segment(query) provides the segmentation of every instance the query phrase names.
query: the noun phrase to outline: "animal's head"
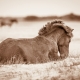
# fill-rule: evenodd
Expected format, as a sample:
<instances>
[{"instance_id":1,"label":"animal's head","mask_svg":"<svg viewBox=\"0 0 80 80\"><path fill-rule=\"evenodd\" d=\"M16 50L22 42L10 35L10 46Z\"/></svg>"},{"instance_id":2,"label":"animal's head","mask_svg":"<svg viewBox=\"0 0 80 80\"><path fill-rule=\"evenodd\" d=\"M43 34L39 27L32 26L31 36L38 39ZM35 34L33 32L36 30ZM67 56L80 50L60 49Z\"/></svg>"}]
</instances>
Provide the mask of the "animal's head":
<instances>
[{"instance_id":1,"label":"animal's head","mask_svg":"<svg viewBox=\"0 0 80 80\"><path fill-rule=\"evenodd\" d=\"M72 32L74 29L69 28L71 27L66 26L66 29L63 30L65 30L65 34L64 32L60 38L59 37L58 46L58 51L59 49L61 59L68 57L69 51L69 45L71 41L71 39L73 36Z\"/></svg>"},{"instance_id":2,"label":"animal's head","mask_svg":"<svg viewBox=\"0 0 80 80\"><path fill-rule=\"evenodd\" d=\"M58 45L58 49L60 53L60 56L61 58L64 58L68 56L68 53L69 53L69 44L71 42L71 39L73 36L72 32L74 29L72 29L64 24L63 21L60 20L55 20L55 21L49 22L42 29L40 29L39 34L40 36L46 36L46 35L51 34L53 33L54 36L56 36L56 35L61 35L57 37L54 37L53 40L54 38L57 38L57 42L56 43ZM54 33L54 32L56 32ZM57 33L55 34L55 33Z\"/></svg>"}]
</instances>

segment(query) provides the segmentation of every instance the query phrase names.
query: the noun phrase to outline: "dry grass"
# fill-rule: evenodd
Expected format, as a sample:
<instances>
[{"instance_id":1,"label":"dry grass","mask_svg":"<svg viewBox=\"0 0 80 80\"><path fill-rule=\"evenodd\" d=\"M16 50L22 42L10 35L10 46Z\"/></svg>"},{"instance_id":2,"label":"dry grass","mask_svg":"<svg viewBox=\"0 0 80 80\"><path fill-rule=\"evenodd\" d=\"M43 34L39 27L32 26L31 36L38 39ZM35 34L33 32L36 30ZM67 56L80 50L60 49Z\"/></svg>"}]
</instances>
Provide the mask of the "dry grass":
<instances>
[{"instance_id":1,"label":"dry grass","mask_svg":"<svg viewBox=\"0 0 80 80\"><path fill-rule=\"evenodd\" d=\"M70 58L70 57L62 61L57 61L59 62L55 61L42 64L20 64L6 65L1 65L0 68L0 80L80 80L80 58Z\"/></svg>"}]
</instances>

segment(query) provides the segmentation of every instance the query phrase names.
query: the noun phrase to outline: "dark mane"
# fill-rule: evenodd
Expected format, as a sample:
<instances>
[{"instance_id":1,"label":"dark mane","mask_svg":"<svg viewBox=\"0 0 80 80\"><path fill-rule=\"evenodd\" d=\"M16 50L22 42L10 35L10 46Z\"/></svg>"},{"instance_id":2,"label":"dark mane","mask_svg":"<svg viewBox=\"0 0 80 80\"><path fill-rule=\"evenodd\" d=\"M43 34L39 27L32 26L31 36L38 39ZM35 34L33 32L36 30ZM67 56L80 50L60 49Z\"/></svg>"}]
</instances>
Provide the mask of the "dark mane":
<instances>
[{"instance_id":1,"label":"dark mane","mask_svg":"<svg viewBox=\"0 0 80 80\"><path fill-rule=\"evenodd\" d=\"M48 23L44 25L46 26L42 26L44 27L40 29L38 34L40 35L44 35L46 33L53 31L57 28L61 28L64 29L67 34L69 34L71 35L68 36L72 37L73 35L74 34L70 34L70 33L74 30L64 24L62 20L55 20L51 22L46 22Z\"/></svg>"}]
</instances>

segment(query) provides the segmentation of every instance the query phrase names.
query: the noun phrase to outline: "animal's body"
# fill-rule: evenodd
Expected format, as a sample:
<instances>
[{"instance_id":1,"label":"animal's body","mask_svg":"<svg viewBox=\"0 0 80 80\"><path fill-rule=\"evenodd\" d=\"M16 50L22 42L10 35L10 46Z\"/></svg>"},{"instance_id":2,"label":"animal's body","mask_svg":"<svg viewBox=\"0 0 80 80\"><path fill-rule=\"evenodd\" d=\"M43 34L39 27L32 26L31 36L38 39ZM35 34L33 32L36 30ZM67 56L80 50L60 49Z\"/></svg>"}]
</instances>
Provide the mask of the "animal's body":
<instances>
[{"instance_id":1,"label":"animal's body","mask_svg":"<svg viewBox=\"0 0 80 80\"><path fill-rule=\"evenodd\" d=\"M35 63L40 62L38 63L50 61L51 60L64 59L68 56L69 52L69 43L73 34L72 33L72 29L66 26L64 26L64 24L60 21L54 21L50 23L49 23L39 31L39 35L37 37L29 39L13 39L9 38L5 40L2 43L1 41L0 48L0 62L6 62L6 61L11 59L12 57L16 55L16 59L20 54L21 56L26 63ZM58 56L58 51L60 52L60 56Z\"/></svg>"},{"instance_id":2,"label":"animal's body","mask_svg":"<svg viewBox=\"0 0 80 80\"><path fill-rule=\"evenodd\" d=\"M16 39L18 40L9 38L2 42L0 46L0 54L2 51L1 57L0 55L0 59L4 61L5 60L6 61L10 59L12 58L10 57L13 57L15 55L21 55L24 59L26 61L31 63L44 62L49 61L49 56L48 58L49 51L52 51L50 50L54 48L52 47L53 45L49 42L50 41L44 38L45 37L38 36L37 37L30 39ZM55 43L54 44L55 46Z\"/></svg>"}]
</instances>

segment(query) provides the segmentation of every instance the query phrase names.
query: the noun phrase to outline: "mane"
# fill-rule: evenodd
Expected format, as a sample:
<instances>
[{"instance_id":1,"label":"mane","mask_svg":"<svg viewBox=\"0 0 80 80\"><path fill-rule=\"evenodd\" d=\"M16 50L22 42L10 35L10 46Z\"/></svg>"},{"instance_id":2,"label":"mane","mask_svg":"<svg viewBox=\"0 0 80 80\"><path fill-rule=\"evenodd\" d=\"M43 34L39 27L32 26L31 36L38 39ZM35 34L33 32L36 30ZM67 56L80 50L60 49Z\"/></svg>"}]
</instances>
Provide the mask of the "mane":
<instances>
[{"instance_id":1,"label":"mane","mask_svg":"<svg viewBox=\"0 0 80 80\"><path fill-rule=\"evenodd\" d=\"M48 23L44 25L46 26L42 26L44 27L40 29L38 34L41 35L43 35L49 32L53 31L57 28L63 28L61 29L65 30L65 31L71 38L73 36L72 31L74 30L72 29L66 25L64 23L62 20L55 20L51 22L46 22Z\"/></svg>"}]
</instances>

